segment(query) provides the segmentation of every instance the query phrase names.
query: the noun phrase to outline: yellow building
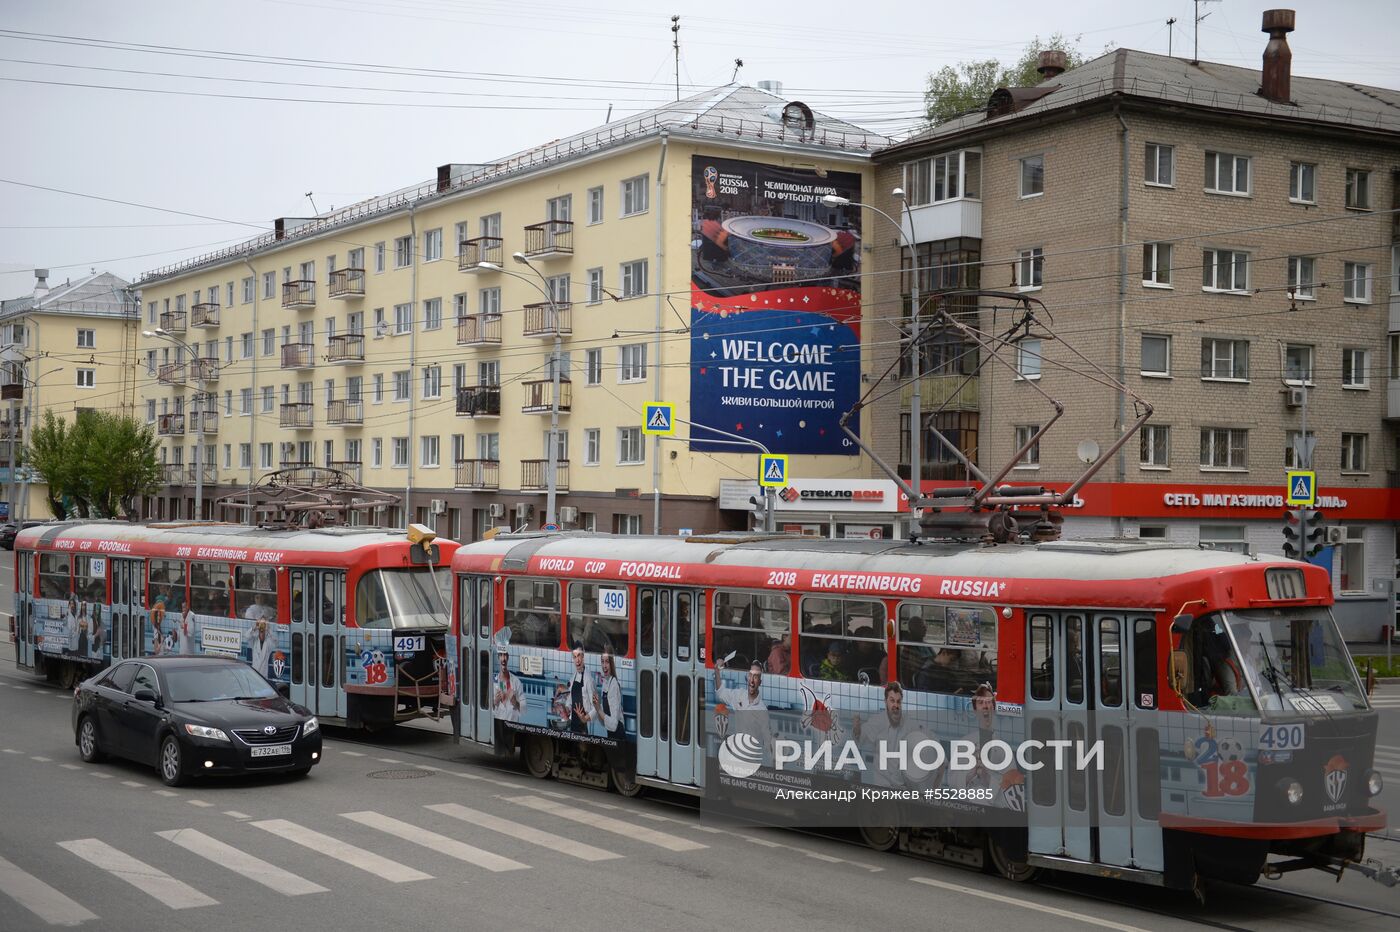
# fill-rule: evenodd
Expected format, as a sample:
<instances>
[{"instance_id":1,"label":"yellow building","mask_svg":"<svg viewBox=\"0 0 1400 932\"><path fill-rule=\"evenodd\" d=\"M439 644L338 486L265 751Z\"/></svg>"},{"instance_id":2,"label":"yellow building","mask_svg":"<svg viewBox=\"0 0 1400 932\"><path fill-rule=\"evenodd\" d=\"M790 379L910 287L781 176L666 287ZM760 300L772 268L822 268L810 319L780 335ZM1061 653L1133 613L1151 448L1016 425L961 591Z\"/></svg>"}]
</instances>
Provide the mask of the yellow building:
<instances>
[{"instance_id":1,"label":"yellow building","mask_svg":"<svg viewBox=\"0 0 1400 932\"><path fill-rule=\"evenodd\" d=\"M96 409L129 416L133 413L136 384L134 360L138 305L129 283L107 272L95 273L50 287L47 270L36 270L36 284L31 294L0 302L0 473L6 517L45 519L52 517L42 476L32 476L24 468L13 469L14 458L27 442L27 427L39 424L46 409L71 422L79 410Z\"/></svg>"},{"instance_id":2,"label":"yellow building","mask_svg":"<svg viewBox=\"0 0 1400 932\"><path fill-rule=\"evenodd\" d=\"M143 276L138 375L144 415L165 439L168 489L149 504L151 517L193 516L197 496L207 517L238 517L214 502L277 469L306 466L339 468L366 486L395 491L405 503L384 521L432 523L442 535L471 540L493 526L566 526L629 533L748 528L760 446L789 454L792 478L869 481L870 471L836 422L858 399L862 371L859 209L823 206L824 193L858 201L870 183L870 153L887 140L763 91L731 85L488 164L441 166L434 181L313 218L277 220L274 233ZM658 439L642 434L643 408L649 401L675 404L676 434ZM557 417L554 495L550 495L549 436ZM205 448L194 469L201 429Z\"/></svg>"}]
</instances>

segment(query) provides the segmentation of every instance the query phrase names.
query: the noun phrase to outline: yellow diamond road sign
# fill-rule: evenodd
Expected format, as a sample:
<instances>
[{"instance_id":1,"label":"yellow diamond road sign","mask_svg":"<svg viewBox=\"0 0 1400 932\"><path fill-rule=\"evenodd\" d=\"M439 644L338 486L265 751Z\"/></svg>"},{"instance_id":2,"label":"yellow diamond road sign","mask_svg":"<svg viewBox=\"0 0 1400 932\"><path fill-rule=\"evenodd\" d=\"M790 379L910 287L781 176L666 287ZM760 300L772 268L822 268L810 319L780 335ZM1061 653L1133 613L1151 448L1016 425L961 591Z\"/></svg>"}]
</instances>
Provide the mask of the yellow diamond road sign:
<instances>
[{"instance_id":1,"label":"yellow diamond road sign","mask_svg":"<svg viewBox=\"0 0 1400 932\"><path fill-rule=\"evenodd\" d=\"M1314 471L1287 471L1286 500L1287 504L1295 506L1313 506L1316 502L1316 475Z\"/></svg>"},{"instance_id":2,"label":"yellow diamond road sign","mask_svg":"<svg viewBox=\"0 0 1400 932\"><path fill-rule=\"evenodd\" d=\"M670 435L674 433L674 407L673 403L654 402L644 404L643 433L651 435Z\"/></svg>"}]
</instances>

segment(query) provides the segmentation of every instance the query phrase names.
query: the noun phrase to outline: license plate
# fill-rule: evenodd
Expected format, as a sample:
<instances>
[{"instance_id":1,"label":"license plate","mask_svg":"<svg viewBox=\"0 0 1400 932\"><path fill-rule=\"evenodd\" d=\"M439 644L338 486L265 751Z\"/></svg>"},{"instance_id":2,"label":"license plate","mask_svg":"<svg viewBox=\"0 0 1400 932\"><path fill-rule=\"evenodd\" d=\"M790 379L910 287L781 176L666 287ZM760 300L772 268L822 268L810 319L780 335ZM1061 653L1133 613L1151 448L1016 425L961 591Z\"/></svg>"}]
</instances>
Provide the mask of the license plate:
<instances>
[{"instance_id":1,"label":"license plate","mask_svg":"<svg viewBox=\"0 0 1400 932\"><path fill-rule=\"evenodd\" d=\"M291 754L292 748L291 744L282 744L280 745L252 746L251 750L251 756L256 758L278 756Z\"/></svg>"}]
</instances>

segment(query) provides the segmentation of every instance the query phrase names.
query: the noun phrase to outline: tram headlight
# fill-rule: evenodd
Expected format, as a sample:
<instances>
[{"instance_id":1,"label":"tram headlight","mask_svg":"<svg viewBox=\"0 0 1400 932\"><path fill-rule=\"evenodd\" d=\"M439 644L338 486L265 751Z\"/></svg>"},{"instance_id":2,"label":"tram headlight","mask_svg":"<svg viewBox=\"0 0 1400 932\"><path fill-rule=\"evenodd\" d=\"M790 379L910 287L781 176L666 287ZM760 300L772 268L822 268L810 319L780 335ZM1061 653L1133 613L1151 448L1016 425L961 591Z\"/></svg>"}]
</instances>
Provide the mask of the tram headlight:
<instances>
[{"instance_id":1,"label":"tram headlight","mask_svg":"<svg viewBox=\"0 0 1400 932\"><path fill-rule=\"evenodd\" d=\"M1375 770L1371 770L1367 773L1366 780L1366 788L1369 796L1374 797L1380 794L1384 787L1384 782L1380 773Z\"/></svg>"},{"instance_id":2,"label":"tram headlight","mask_svg":"<svg viewBox=\"0 0 1400 932\"><path fill-rule=\"evenodd\" d=\"M319 724L317 718L313 716L303 723L302 730L303 735L308 735L317 732L319 729Z\"/></svg>"},{"instance_id":3,"label":"tram headlight","mask_svg":"<svg viewBox=\"0 0 1400 932\"><path fill-rule=\"evenodd\" d=\"M1278 790L1290 805L1297 805L1302 801L1304 794L1303 786L1297 780L1285 779L1280 781L1277 785Z\"/></svg>"},{"instance_id":4,"label":"tram headlight","mask_svg":"<svg viewBox=\"0 0 1400 932\"><path fill-rule=\"evenodd\" d=\"M227 742L229 739L227 735L223 730L213 727L191 724L185 724L184 728L189 735L214 740Z\"/></svg>"}]
</instances>

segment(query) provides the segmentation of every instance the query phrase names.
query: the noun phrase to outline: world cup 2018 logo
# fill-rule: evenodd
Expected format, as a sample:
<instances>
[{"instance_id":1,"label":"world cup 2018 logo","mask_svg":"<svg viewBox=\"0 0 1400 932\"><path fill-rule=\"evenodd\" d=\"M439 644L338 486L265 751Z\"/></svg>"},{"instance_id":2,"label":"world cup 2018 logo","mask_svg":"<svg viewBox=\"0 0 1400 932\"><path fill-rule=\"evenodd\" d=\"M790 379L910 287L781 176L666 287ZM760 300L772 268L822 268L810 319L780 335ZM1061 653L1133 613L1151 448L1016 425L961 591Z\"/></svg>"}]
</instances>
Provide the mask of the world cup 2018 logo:
<instances>
[{"instance_id":1,"label":"world cup 2018 logo","mask_svg":"<svg viewBox=\"0 0 1400 932\"><path fill-rule=\"evenodd\" d=\"M711 200L717 196L717 182L718 174L717 169L713 166L707 166L703 171L703 178L706 188L706 197Z\"/></svg>"}]
</instances>

